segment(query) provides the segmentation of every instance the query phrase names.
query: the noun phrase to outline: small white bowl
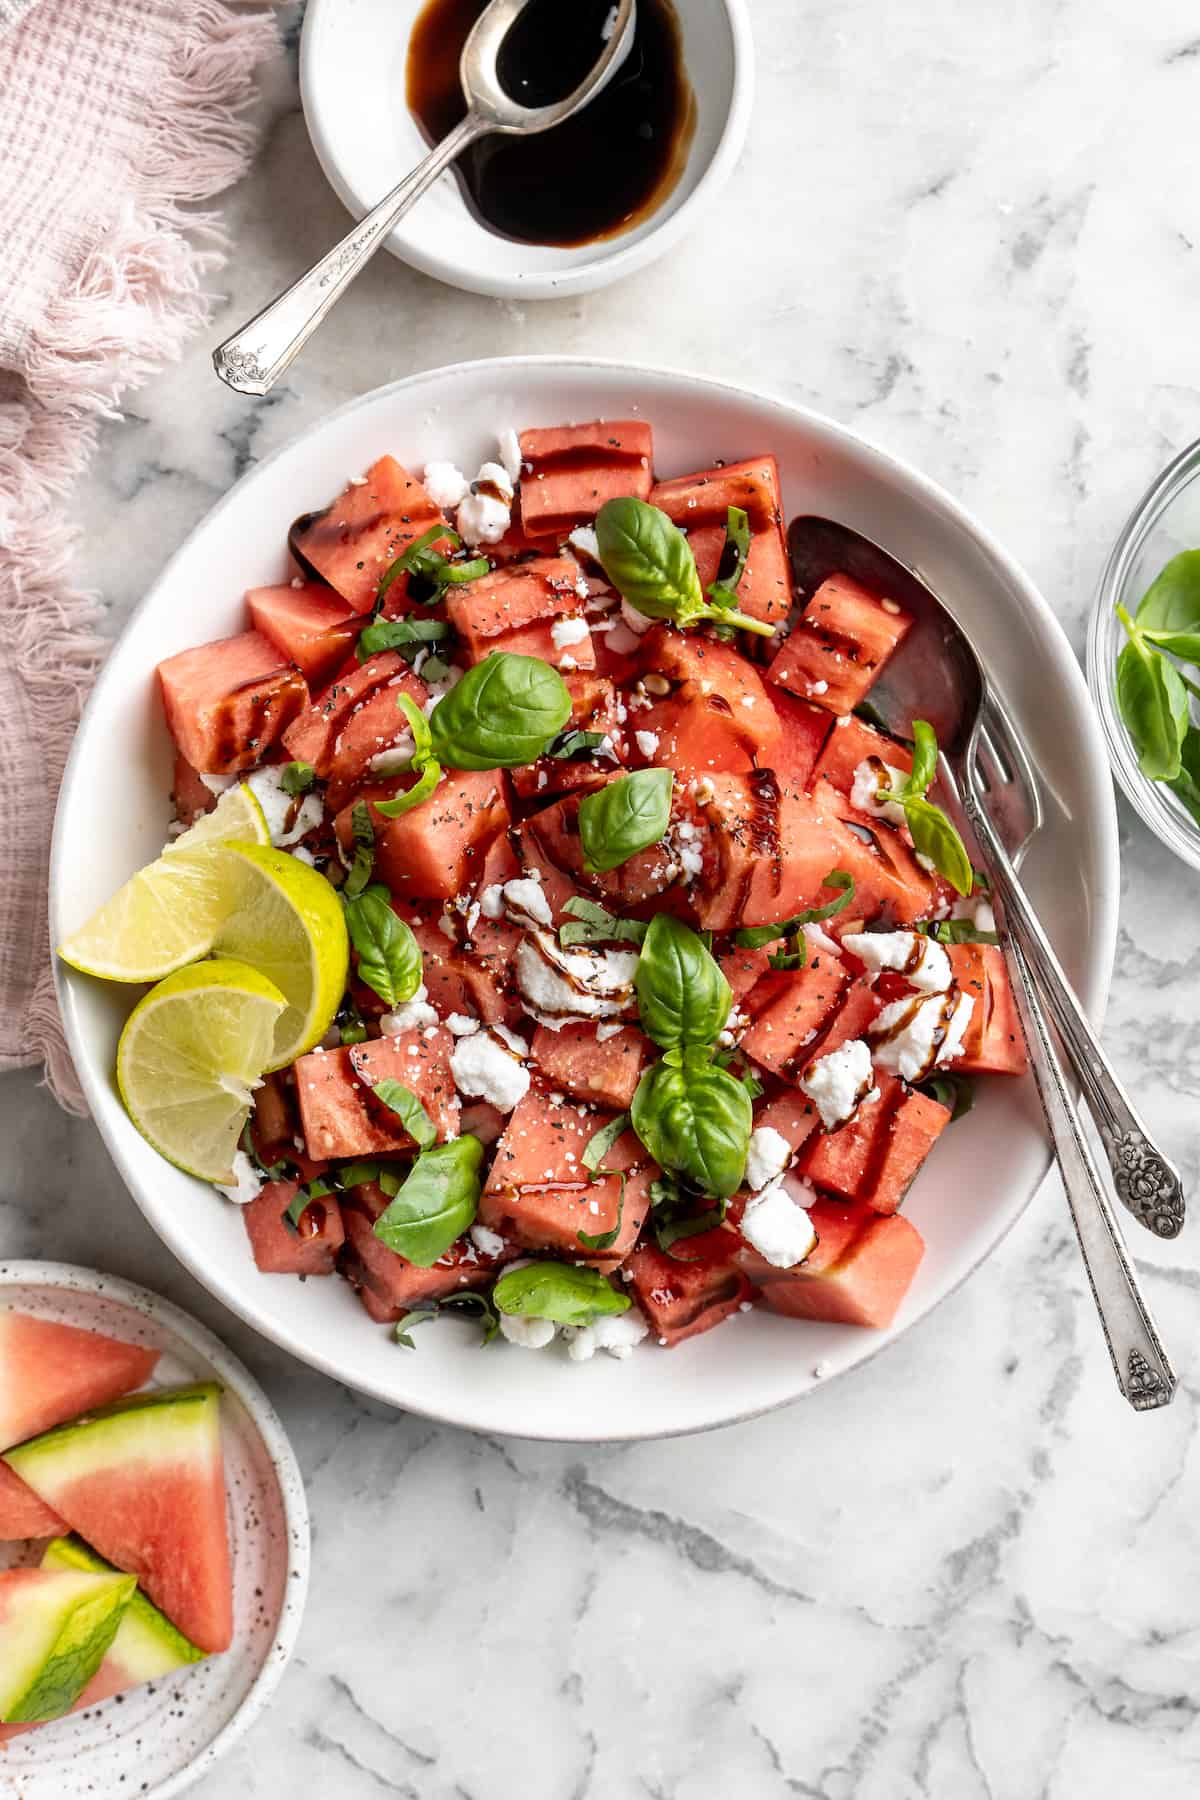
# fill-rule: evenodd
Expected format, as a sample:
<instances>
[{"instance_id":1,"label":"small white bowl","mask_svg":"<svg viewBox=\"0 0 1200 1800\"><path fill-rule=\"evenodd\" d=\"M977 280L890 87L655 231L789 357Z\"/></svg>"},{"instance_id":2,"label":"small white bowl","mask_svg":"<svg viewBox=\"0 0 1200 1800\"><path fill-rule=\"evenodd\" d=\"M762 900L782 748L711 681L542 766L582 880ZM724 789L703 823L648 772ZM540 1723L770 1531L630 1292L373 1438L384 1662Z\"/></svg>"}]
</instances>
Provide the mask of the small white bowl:
<instances>
[{"instance_id":1,"label":"small white bowl","mask_svg":"<svg viewBox=\"0 0 1200 1800\"><path fill-rule=\"evenodd\" d=\"M389 250L416 269L461 289L504 298L552 298L594 290L633 272L664 254L697 220L730 176L746 138L753 98L753 45L746 0L677 0L684 59L697 104L696 127L685 168L674 188L648 218L617 238L575 248L514 242L488 230L471 214L454 173L445 173L385 241ZM307 127L323 171L349 212L360 219L427 154L428 147L405 102L408 38L425 0L309 0L301 42L300 86Z\"/></svg>"},{"instance_id":2,"label":"small white bowl","mask_svg":"<svg viewBox=\"0 0 1200 1800\"><path fill-rule=\"evenodd\" d=\"M307 1591L310 1550L308 1515L301 1472L276 1412L248 1371L199 1323L150 1291L97 1271L45 1261L0 1262L0 1311L15 1310L142 1344L161 1351L152 1386L168 1387L215 1379L223 1386L223 1434L233 1572L235 1633L232 1649L179 1674L17 1737L0 1748L0 1791L29 1800L73 1800L126 1793L148 1800L170 1800L208 1771L267 1707L296 1643ZM2 1544L0 1567L38 1560L17 1545Z\"/></svg>"}]
</instances>

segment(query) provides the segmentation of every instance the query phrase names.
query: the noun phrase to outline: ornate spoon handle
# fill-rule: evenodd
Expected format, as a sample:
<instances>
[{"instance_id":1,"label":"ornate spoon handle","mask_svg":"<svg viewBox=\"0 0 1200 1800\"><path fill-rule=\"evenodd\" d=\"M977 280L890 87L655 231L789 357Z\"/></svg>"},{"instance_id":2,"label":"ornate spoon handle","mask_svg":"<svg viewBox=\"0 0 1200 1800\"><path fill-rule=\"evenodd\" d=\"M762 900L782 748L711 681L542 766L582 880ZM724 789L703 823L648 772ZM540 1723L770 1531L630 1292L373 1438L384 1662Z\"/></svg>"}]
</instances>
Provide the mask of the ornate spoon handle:
<instances>
[{"instance_id":1,"label":"ornate spoon handle","mask_svg":"<svg viewBox=\"0 0 1200 1800\"><path fill-rule=\"evenodd\" d=\"M398 221L443 171L473 140L493 128L476 114L470 113L386 196L321 259L212 353L216 374L238 392L265 395L285 371L335 303L371 259Z\"/></svg>"},{"instance_id":2,"label":"ornate spoon handle","mask_svg":"<svg viewBox=\"0 0 1200 1800\"><path fill-rule=\"evenodd\" d=\"M1169 1404L1177 1381L1142 1295L1119 1229L1073 1105L1065 1074L1020 941L1010 935L1007 946L1008 959L1015 976L1014 994L1023 1024L1040 1097L1058 1161L1084 1263L1121 1392L1136 1411L1148 1410Z\"/></svg>"},{"instance_id":3,"label":"ornate spoon handle","mask_svg":"<svg viewBox=\"0 0 1200 1800\"><path fill-rule=\"evenodd\" d=\"M1138 1222L1161 1238L1175 1238L1184 1224L1185 1202L1180 1176L1153 1141L1095 1035L1014 870L1003 844L967 781L962 796L964 810L988 859L1009 928L1019 942L1047 999L1073 1074L1080 1084L1104 1144L1117 1196Z\"/></svg>"}]
</instances>

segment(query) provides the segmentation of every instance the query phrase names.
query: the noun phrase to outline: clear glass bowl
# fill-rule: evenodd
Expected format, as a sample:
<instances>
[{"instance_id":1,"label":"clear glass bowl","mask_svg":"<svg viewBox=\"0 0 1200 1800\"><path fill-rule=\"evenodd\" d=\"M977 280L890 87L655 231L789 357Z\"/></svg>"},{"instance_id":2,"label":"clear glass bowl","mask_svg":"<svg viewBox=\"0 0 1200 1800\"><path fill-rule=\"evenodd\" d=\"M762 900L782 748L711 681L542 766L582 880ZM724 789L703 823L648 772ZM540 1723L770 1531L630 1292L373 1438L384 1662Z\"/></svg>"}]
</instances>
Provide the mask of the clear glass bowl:
<instances>
[{"instance_id":1,"label":"clear glass bowl","mask_svg":"<svg viewBox=\"0 0 1200 1800\"><path fill-rule=\"evenodd\" d=\"M1170 558L1182 550L1200 548L1200 444L1190 445L1159 475L1133 511L1114 546L1102 576L1087 636L1087 680L1101 717L1112 767L1124 792L1144 822L1167 847L1192 866L1200 870L1200 826L1164 784L1144 777L1116 706L1114 684L1116 660L1126 639L1115 609L1120 602L1132 615L1148 586Z\"/></svg>"}]
</instances>

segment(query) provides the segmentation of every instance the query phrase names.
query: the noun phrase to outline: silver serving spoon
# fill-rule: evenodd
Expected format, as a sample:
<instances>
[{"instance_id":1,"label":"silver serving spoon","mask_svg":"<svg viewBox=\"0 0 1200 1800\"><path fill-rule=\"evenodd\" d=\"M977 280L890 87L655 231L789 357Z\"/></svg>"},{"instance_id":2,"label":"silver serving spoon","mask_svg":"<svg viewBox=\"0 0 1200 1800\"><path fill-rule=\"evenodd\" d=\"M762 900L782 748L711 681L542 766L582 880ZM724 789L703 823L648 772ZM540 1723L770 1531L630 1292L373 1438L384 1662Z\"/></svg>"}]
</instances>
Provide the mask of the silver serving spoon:
<instances>
[{"instance_id":1,"label":"silver serving spoon","mask_svg":"<svg viewBox=\"0 0 1200 1800\"><path fill-rule=\"evenodd\" d=\"M567 119L597 95L616 73L632 45L636 21L636 0L615 0L613 26L591 71L571 93L553 104L530 108L512 99L497 80L497 59L503 40L530 0L491 0L469 34L460 58L460 79L468 110L458 125L386 197L300 278L213 352L216 374L236 391L265 395L290 365L325 316L378 250L396 224L442 172L476 139L493 131L517 136L542 132Z\"/></svg>"},{"instance_id":2,"label":"silver serving spoon","mask_svg":"<svg viewBox=\"0 0 1200 1800\"><path fill-rule=\"evenodd\" d=\"M1084 1261L1121 1391L1138 1411L1169 1403L1176 1379L1142 1295L1100 1174L1072 1103L1071 1089L1040 997L1044 992L1070 1063L1097 1120L1118 1197L1141 1223L1161 1237L1174 1237L1184 1222L1184 1198L1178 1172L1153 1144L1092 1031L1020 883L1016 865L1042 818L1036 776L968 638L947 609L916 575L858 532L828 520L810 517L794 520L788 536L794 575L801 590L809 594L828 575L842 571L894 599L914 616L914 625L872 689L871 701L887 728L906 736L914 717L927 717L938 735L943 782L959 805L988 861L1004 925L1003 942L1030 1058Z\"/></svg>"}]
</instances>

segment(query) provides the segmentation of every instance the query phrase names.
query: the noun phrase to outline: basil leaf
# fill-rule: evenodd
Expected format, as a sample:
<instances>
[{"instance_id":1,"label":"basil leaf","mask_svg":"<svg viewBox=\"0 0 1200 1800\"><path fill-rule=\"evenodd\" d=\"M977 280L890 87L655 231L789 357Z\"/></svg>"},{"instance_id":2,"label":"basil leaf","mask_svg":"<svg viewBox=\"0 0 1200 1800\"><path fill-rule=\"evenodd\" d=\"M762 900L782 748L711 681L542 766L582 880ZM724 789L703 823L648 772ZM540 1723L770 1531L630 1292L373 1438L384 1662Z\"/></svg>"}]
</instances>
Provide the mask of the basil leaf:
<instances>
[{"instance_id":1,"label":"basil leaf","mask_svg":"<svg viewBox=\"0 0 1200 1800\"><path fill-rule=\"evenodd\" d=\"M425 764L417 782L410 789L399 792L389 800L374 802L376 811L386 818L393 819L403 815L431 798L442 778L442 770L437 761L429 760Z\"/></svg>"},{"instance_id":2,"label":"basil leaf","mask_svg":"<svg viewBox=\"0 0 1200 1800\"><path fill-rule=\"evenodd\" d=\"M544 1318L564 1325L585 1326L601 1316L622 1313L629 1309L631 1302L628 1295L617 1292L599 1271L576 1265L545 1261L530 1264L504 1275L496 1282L492 1295L493 1303L505 1315Z\"/></svg>"},{"instance_id":3,"label":"basil leaf","mask_svg":"<svg viewBox=\"0 0 1200 1800\"><path fill-rule=\"evenodd\" d=\"M704 590L717 607L728 610L737 606L737 589L745 570L751 539L747 512L740 508L729 505L726 520L726 537L718 567L718 577ZM723 577L719 571L728 561L731 566Z\"/></svg>"},{"instance_id":4,"label":"basil leaf","mask_svg":"<svg viewBox=\"0 0 1200 1800\"><path fill-rule=\"evenodd\" d=\"M712 605L704 599L691 548L684 535L662 510L631 496L606 501L597 514L595 523L600 561L610 582L632 606L648 617L669 620L682 628L714 619L766 636L774 636L774 627L728 607Z\"/></svg>"},{"instance_id":5,"label":"basil leaf","mask_svg":"<svg viewBox=\"0 0 1200 1800\"><path fill-rule=\"evenodd\" d=\"M393 1333L393 1341L400 1346L413 1351L416 1347L410 1335L411 1328L420 1324L433 1321L437 1315L436 1305L411 1309L396 1323Z\"/></svg>"},{"instance_id":6,"label":"basil leaf","mask_svg":"<svg viewBox=\"0 0 1200 1800\"><path fill-rule=\"evenodd\" d=\"M753 1120L751 1100L744 1086L727 1071L711 1064L674 1066L663 1060L643 1074L631 1106L631 1119L639 1138L662 1168L675 1172L703 1192L719 1199L728 1199L742 1183Z\"/></svg>"},{"instance_id":7,"label":"basil leaf","mask_svg":"<svg viewBox=\"0 0 1200 1800\"><path fill-rule=\"evenodd\" d=\"M1118 708L1135 749L1142 772L1151 779L1173 781L1180 775L1182 743L1189 724L1188 696L1182 680L1174 666L1145 641L1125 610L1118 606L1118 612L1130 636L1117 661L1115 692Z\"/></svg>"},{"instance_id":8,"label":"basil leaf","mask_svg":"<svg viewBox=\"0 0 1200 1800\"><path fill-rule=\"evenodd\" d=\"M443 766L471 770L519 767L534 761L565 726L572 712L571 696L559 673L539 658L496 651L472 667L434 707L430 720L433 753Z\"/></svg>"},{"instance_id":9,"label":"basil leaf","mask_svg":"<svg viewBox=\"0 0 1200 1800\"><path fill-rule=\"evenodd\" d=\"M572 918L558 928L559 941L565 947L582 944L625 942L640 944L644 941L648 928L647 922L633 919L626 920L617 918L600 905L588 899L576 896L566 901L561 909Z\"/></svg>"},{"instance_id":10,"label":"basil leaf","mask_svg":"<svg viewBox=\"0 0 1200 1800\"><path fill-rule=\"evenodd\" d=\"M838 897L826 905L809 909L775 924L737 930L732 941L740 947L760 948L781 938L790 936L807 924L822 923L837 915L853 901L855 893L855 880L847 871L833 869L823 878L821 887L837 891Z\"/></svg>"},{"instance_id":11,"label":"basil leaf","mask_svg":"<svg viewBox=\"0 0 1200 1800\"><path fill-rule=\"evenodd\" d=\"M572 730L563 734L549 745L544 754L556 760L568 760L580 758L593 750L597 749L605 743L606 734L592 731Z\"/></svg>"},{"instance_id":12,"label":"basil leaf","mask_svg":"<svg viewBox=\"0 0 1200 1800\"><path fill-rule=\"evenodd\" d=\"M342 888L343 898L354 899L363 891L369 882L375 860L375 834L368 807L364 801L360 800L353 804L351 815L354 856L351 868Z\"/></svg>"},{"instance_id":13,"label":"basil leaf","mask_svg":"<svg viewBox=\"0 0 1200 1800\"><path fill-rule=\"evenodd\" d=\"M1189 663L1200 661L1200 549L1179 553L1169 561L1153 582L1137 608L1136 623L1139 633L1161 648Z\"/></svg>"},{"instance_id":14,"label":"basil leaf","mask_svg":"<svg viewBox=\"0 0 1200 1800\"><path fill-rule=\"evenodd\" d=\"M354 1045L365 1041L368 1034L366 1025L356 1007L348 1001L344 1001L338 1012L335 1022L338 1028L342 1045Z\"/></svg>"},{"instance_id":15,"label":"basil leaf","mask_svg":"<svg viewBox=\"0 0 1200 1800\"><path fill-rule=\"evenodd\" d=\"M356 652L359 663L364 663L371 655L395 649L411 663L423 648L447 638L451 632L449 622L408 616L394 619L375 619L365 627L359 638Z\"/></svg>"},{"instance_id":16,"label":"basil leaf","mask_svg":"<svg viewBox=\"0 0 1200 1800\"><path fill-rule=\"evenodd\" d=\"M1170 788L1196 821L1200 824L1200 730L1190 725L1181 744L1181 768L1179 776L1169 783Z\"/></svg>"},{"instance_id":17,"label":"basil leaf","mask_svg":"<svg viewBox=\"0 0 1200 1800\"><path fill-rule=\"evenodd\" d=\"M422 953L410 928L393 912L388 889L381 884L373 884L345 903L345 919L352 944L358 955L358 975L390 1008L411 999L421 984L423 965Z\"/></svg>"},{"instance_id":18,"label":"basil leaf","mask_svg":"<svg viewBox=\"0 0 1200 1800\"><path fill-rule=\"evenodd\" d=\"M651 920L636 968L635 981L642 1030L662 1049L712 1045L726 1025L732 1002L731 988L718 965L695 932L670 914L659 913Z\"/></svg>"},{"instance_id":19,"label":"basil leaf","mask_svg":"<svg viewBox=\"0 0 1200 1800\"><path fill-rule=\"evenodd\" d=\"M425 554L436 541L445 540L457 548L461 541L456 533L447 526L438 524L431 527L411 542L385 571L378 584L376 598L377 604L382 601L390 587L401 574L423 574L429 572L424 565L427 559ZM433 553L438 561L444 560L439 553Z\"/></svg>"},{"instance_id":20,"label":"basil leaf","mask_svg":"<svg viewBox=\"0 0 1200 1800\"><path fill-rule=\"evenodd\" d=\"M474 1222L479 1198L483 1147L475 1136L468 1134L423 1151L387 1209L375 1224L374 1233L388 1247L416 1266L430 1268Z\"/></svg>"},{"instance_id":21,"label":"basil leaf","mask_svg":"<svg viewBox=\"0 0 1200 1800\"><path fill-rule=\"evenodd\" d=\"M974 1100L973 1085L967 1077L940 1073L918 1085L918 1091L925 1094L950 1110L952 1123L961 1118L971 1111Z\"/></svg>"},{"instance_id":22,"label":"basil leaf","mask_svg":"<svg viewBox=\"0 0 1200 1800\"><path fill-rule=\"evenodd\" d=\"M412 766L419 769L433 757L432 731L429 720L408 694L401 692L397 696L397 705L405 719L414 741Z\"/></svg>"},{"instance_id":23,"label":"basil leaf","mask_svg":"<svg viewBox=\"0 0 1200 1800\"><path fill-rule=\"evenodd\" d=\"M670 822L674 775L668 768L649 768L623 775L582 797L578 817L585 868L593 872L605 872L623 864L634 855L661 841Z\"/></svg>"},{"instance_id":24,"label":"basil leaf","mask_svg":"<svg viewBox=\"0 0 1200 1800\"><path fill-rule=\"evenodd\" d=\"M429 683L444 682L449 678L451 671L451 664L441 656L436 654L428 657L420 671L422 679Z\"/></svg>"},{"instance_id":25,"label":"basil leaf","mask_svg":"<svg viewBox=\"0 0 1200 1800\"><path fill-rule=\"evenodd\" d=\"M902 801L907 826L917 852L927 858L961 895L968 896L972 891L974 874L966 849L955 827L942 810L933 803L916 796L907 796Z\"/></svg>"},{"instance_id":26,"label":"basil leaf","mask_svg":"<svg viewBox=\"0 0 1200 1800\"><path fill-rule=\"evenodd\" d=\"M807 965L807 939L800 932L791 941L794 947L789 951L772 953L768 957L768 964L773 970L783 972L792 972L804 969Z\"/></svg>"},{"instance_id":27,"label":"basil leaf","mask_svg":"<svg viewBox=\"0 0 1200 1800\"><path fill-rule=\"evenodd\" d=\"M395 1327L394 1341L409 1349L415 1348L407 1334L407 1328L411 1325L433 1321L446 1311L476 1313L483 1331L481 1346L486 1346L495 1336L499 1327L498 1317L484 1295L474 1291L468 1290L449 1295L441 1299L430 1298L409 1310Z\"/></svg>"},{"instance_id":28,"label":"basil leaf","mask_svg":"<svg viewBox=\"0 0 1200 1800\"><path fill-rule=\"evenodd\" d=\"M344 1190L378 1180L382 1166L376 1161L362 1160L354 1160L343 1165L335 1170L335 1178L339 1186Z\"/></svg>"},{"instance_id":29,"label":"basil leaf","mask_svg":"<svg viewBox=\"0 0 1200 1800\"><path fill-rule=\"evenodd\" d=\"M922 921L914 925L912 929L943 944L977 944L998 945L1000 941L999 932L978 929L970 919L947 919L939 921Z\"/></svg>"},{"instance_id":30,"label":"basil leaf","mask_svg":"<svg viewBox=\"0 0 1200 1800\"><path fill-rule=\"evenodd\" d=\"M616 1219L612 1228L602 1233L590 1234L581 1230L577 1232L577 1239L582 1246L591 1251L603 1251L612 1247L620 1234L623 1221L626 1183L626 1171L619 1171L619 1184L618 1205Z\"/></svg>"},{"instance_id":31,"label":"basil leaf","mask_svg":"<svg viewBox=\"0 0 1200 1800\"><path fill-rule=\"evenodd\" d=\"M939 752L936 736L931 726L925 720L913 720L913 766L902 791L905 796L923 797L936 778Z\"/></svg>"},{"instance_id":32,"label":"basil leaf","mask_svg":"<svg viewBox=\"0 0 1200 1800\"><path fill-rule=\"evenodd\" d=\"M379 1101L400 1118L405 1128L422 1150L428 1151L436 1142L436 1129L420 1099L408 1087L396 1080L389 1078L374 1084L371 1091Z\"/></svg>"},{"instance_id":33,"label":"basil leaf","mask_svg":"<svg viewBox=\"0 0 1200 1800\"><path fill-rule=\"evenodd\" d=\"M581 1163L593 1176L600 1171L604 1158L630 1125L630 1114L622 1111L590 1137L581 1155Z\"/></svg>"},{"instance_id":34,"label":"basil leaf","mask_svg":"<svg viewBox=\"0 0 1200 1800\"><path fill-rule=\"evenodd\" d=\"M717 1228L724 1220L726 1208L723 1202L698 1214L692 1213L675 1218L656 1217L653 1222L656 1240L660 1249L669 1254L675 1243ZM693 1258L677 1257L679 1261L698 1260Z\"/></svg>"},{"instance_id":35,"label":"basil leaf","mask_svg":"<svg viewBox=\"0 0 1200 1800\"><path fill-rule=\"evenodd\" d=\"M300 1220L303 1214L307 1210L312 1198L306 1188L302 1186L284 1212L282 1216L296 1233L298 1232Z\"/></svg>"},{"instance_id":36,"label":"basil leaf","mask_svg":"<svg viewBox=\"0 0 1200 1800\"><path fill-rule=\"evenodd\" d=\"M298 797L312 787L316 777L313 765L298 759L289 763L283 770L280 777L281 786L288 795Z\"/></svg>"}]
</instances>

